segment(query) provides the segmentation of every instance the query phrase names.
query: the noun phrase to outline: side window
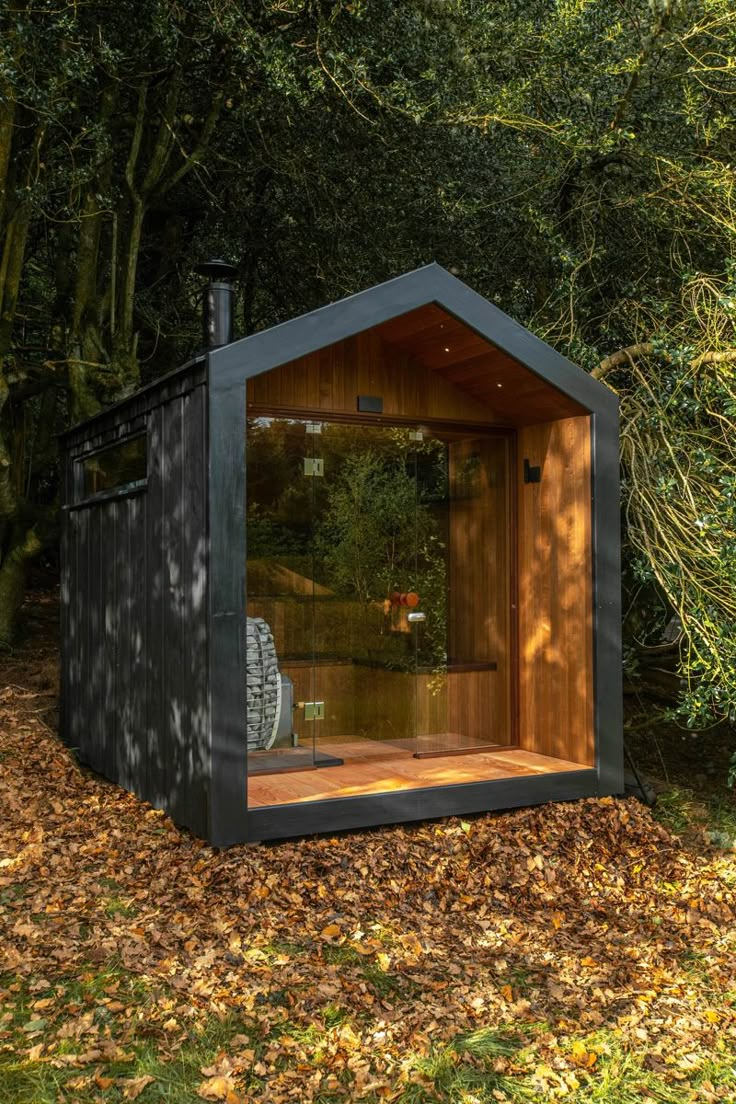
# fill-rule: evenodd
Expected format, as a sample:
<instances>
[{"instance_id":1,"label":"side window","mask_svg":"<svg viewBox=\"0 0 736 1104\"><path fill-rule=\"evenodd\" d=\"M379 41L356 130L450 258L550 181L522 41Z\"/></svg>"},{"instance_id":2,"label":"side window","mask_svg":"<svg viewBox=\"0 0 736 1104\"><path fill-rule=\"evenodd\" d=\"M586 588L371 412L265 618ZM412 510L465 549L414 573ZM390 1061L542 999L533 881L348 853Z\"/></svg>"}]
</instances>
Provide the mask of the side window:
<instances>
[{"instance_id":1,"label":"side window","mask_svg":"<svg viewBox=\"0 0 736 1104\"><path fill-rule=\"evenodd\" d=\"M78 485L81 498L84 499L104 493L134 489L145 484L147 473L147 434L140 433L91 454L77 461L81 468L81 478Z\"/></svg>"}]
</instances>

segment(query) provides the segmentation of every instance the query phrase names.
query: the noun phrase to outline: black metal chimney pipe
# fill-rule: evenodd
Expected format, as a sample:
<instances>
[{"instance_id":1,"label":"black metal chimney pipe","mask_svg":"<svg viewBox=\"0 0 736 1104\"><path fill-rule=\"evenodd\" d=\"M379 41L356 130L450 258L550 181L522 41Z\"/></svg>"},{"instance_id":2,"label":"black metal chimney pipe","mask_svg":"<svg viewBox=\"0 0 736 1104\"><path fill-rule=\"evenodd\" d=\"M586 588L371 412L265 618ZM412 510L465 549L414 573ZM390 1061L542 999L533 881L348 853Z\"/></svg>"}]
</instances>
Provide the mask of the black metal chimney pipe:
<instances>
[{"instance_id":1,"label":"black metal chimney pipe","mask_svg":"<svg viewBox=\"0 0 736 1104\"><path fill-rule=\"evenodd\" d=\"M198 274L208 277L209 281L203 296L203 333L205 345L211 349L231 343L233 339L233 290L231 282L236 273L236 268L219 258L215 258L195 266L195 270Z\"/></svg>"}]
</instances>

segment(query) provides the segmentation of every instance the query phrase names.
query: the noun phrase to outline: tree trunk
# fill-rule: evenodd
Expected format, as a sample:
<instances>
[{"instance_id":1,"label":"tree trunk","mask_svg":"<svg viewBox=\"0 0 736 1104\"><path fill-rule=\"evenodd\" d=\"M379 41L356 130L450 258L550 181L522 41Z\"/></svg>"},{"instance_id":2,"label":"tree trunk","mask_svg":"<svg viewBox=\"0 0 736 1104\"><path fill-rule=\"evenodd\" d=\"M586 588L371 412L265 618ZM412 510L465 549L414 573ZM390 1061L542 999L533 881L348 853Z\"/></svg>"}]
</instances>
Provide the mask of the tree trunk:
<instances>
[{"instance_id":1,"label":"tree trunk","mask_svg":"<svg viewBox=\"0 0 736 1104\"><path fill-rule=\"evenodd\" d=\"M25 531L17 526L12 544L0 567L0 646L8 647L13 642L16 632L17 616L25 595L26 575L27 563L41 550L41 543L33 527Z\"/></svg>"}]
</instances>

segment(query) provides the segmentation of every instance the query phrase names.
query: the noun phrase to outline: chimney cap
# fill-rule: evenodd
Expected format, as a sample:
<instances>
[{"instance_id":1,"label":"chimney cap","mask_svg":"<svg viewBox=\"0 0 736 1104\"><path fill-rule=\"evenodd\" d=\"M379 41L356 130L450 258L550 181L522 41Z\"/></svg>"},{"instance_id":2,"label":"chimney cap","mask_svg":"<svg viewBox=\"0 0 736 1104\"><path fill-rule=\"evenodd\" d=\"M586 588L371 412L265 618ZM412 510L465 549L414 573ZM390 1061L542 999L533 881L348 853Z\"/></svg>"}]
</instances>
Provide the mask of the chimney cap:
<instances>
[{"instance_id":1,"label":"chimney cap","mask_svg":"<svg viewBox=\"0 0 736 1104\"><path fill-rule=\"evenodd\" d=\"M207 277L212 281L228 281L233 279L237 272L236 267L219 258L214 258L207 261L197 264L194 269L196 273Z\"/></svg>"}]
</instances>

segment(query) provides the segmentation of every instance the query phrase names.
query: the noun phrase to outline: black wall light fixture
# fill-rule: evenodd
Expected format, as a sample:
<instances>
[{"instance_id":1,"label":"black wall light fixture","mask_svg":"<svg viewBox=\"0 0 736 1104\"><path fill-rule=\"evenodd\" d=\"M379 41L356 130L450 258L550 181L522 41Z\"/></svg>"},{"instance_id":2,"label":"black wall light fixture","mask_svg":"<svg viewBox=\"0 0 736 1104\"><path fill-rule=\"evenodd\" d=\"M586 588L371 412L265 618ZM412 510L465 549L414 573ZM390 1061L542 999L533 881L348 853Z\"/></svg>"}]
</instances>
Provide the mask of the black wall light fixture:
<instances>
[{"instance_id":1,"label":"black wall light fixture","mask_svg":"<svg viewBox=\"0 0 736 1104\"><path fill-rule=\"evenodd\" d=\"M528 458L524 458L524 483L537 483L541 482L541 466L531 466Z\"/></svg>"}]
</instances>

